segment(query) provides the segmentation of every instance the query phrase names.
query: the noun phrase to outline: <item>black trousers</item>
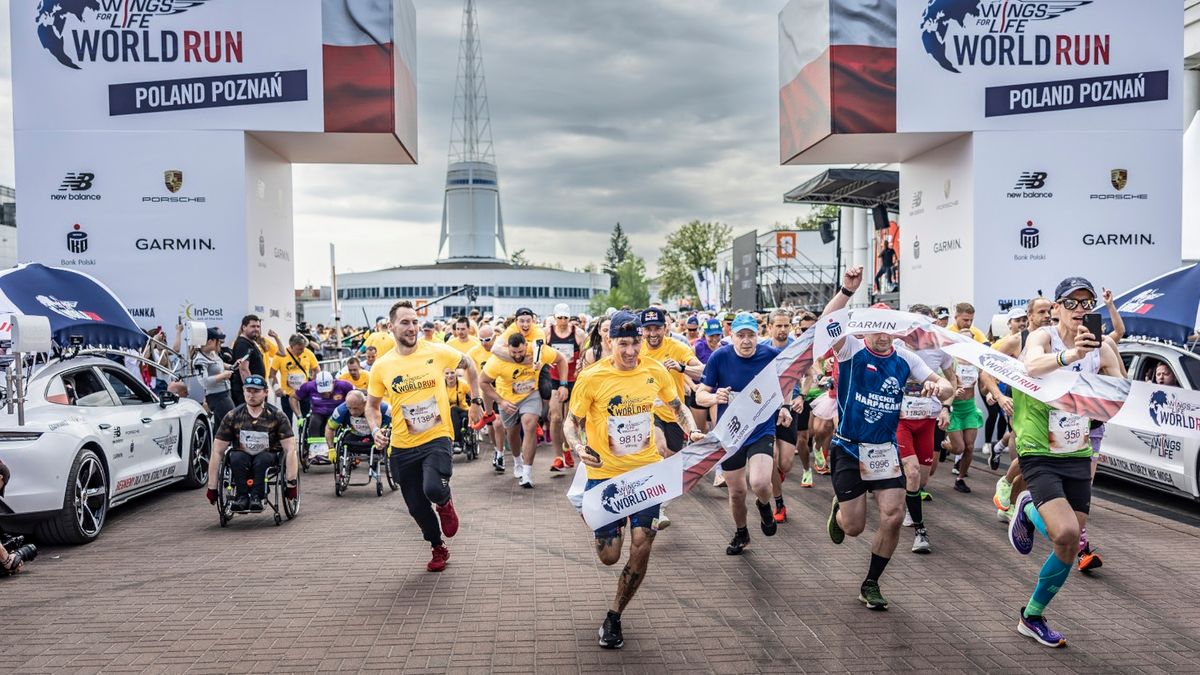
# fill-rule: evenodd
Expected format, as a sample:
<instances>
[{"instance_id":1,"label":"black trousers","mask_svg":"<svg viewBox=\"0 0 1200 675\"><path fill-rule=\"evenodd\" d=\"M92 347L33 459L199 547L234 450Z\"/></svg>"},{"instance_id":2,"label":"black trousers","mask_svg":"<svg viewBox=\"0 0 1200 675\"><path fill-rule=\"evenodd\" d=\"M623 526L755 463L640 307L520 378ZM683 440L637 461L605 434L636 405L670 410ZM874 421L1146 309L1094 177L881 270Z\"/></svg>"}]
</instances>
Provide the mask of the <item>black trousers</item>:
<instances>
[{"instance_id":1,"label":"black trousers","mask_svg":"<svg viewBox=\"0 0 1200 675\"><path fill-rule=\"evenodd\" d=\"M449 483L452 473L452 457L451 440L442 437L416 447L404 449L392 447L389 461L392 475L398 483L410 514L420 528L424 539L433 547L442 545L440 522L433 508L434 505L445 505L451 498Z\"/></svg>"},{"instance_id":2,"label":"black trousers","mask_svg":"<svg viewBox=\"0 0 1200 675\"><path fill-rule=\"evenodd\" d=\"M250 493L261 498L266 496L265 490L266 472L277 460L274 452L266 451L253 455L241 450L230 450L227 456L232 472L232 478L238 497Z\"/></svg>"},{"instance_id":3,"label":"black trousers","mask_svg":"<svg viewBox=\"0 0 1200 675\"><path fill-rule=\"evenodd\" d=\"M219 428L225 415L232 411L235 407L234 402L229 392L224 392L216 394L207 394L205 398L207 405L215 420L215 428Z\"/></svg>"}]
</instances>

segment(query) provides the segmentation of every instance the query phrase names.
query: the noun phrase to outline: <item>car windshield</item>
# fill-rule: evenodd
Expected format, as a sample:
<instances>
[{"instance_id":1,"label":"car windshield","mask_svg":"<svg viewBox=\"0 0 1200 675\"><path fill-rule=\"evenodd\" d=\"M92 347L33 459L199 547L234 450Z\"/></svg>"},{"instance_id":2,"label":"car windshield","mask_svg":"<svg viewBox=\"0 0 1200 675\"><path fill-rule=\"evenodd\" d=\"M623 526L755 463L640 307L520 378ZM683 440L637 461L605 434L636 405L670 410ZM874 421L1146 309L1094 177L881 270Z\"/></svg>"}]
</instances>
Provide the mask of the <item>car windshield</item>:
<instances>
[{"instance_id":1,"label":"car windshield","mask_svg":"<svg viewBox=\"0 0 1200 675\"><path fill-rule=\"evenodd\" d=\"M1186 374L1186 378L1193 389L1200 389L1200 358L1188 357L1186 356L1180 359L1181 363Z\"/></svg>"}]
</instances>

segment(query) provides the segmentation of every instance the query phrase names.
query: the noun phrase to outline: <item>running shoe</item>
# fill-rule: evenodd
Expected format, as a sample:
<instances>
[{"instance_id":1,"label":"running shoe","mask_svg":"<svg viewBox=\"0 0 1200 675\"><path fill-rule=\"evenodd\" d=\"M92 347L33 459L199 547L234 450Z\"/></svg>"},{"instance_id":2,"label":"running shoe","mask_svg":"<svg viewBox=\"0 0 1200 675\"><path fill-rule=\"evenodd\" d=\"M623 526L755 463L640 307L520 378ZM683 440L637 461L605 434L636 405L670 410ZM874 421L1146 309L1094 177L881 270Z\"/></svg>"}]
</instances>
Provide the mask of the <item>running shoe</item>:
<instances>
[{"instance_id":1,"label":"running shoe","mask_svg":"<svg viewBox=\"0 0 1200 675\"><path fill-rule=\"evenodd\" d=\"M801 478L800 483L801 488L811 488L813 485L813 472L811 468L804 471Z\"/></svg>"},{"instance_id":2,"label":"running shoe","mask_svg":"<svg viewBox=\"0 0 1200 675\"><path fill-rule=\"evenodd\" d=\"M860 588L859 601L864 603L868 609L879 611L883 611L887 610L888 604L887 600L882 596L878 582L873 580L865 580Z\"/></svg>"},{"instance_id":3,"label":"running shoe","mask_svg":"<svg viewBox=\"0 0 1200 675\"><path fill-rule=\"evenodd\" d=\"M1024 509L1026 504L1033 504L1029 491L1024 491L1018 497L1012 519L1009 524L1009 542L1020 555L1027 555L1031 552L1033 545L1033 535L1035 528L1033 524L1025 513Z\"/></svg>"},{"instance_id":4,"label":"running shoe","mask_svg":"<svg viewBox=\"0 0 1200 675\"><path fill-rule=\"evenodd\" d=\"M562 472L565 468L565 464L562 457L556 457L552 463L550 470L552 472Z\"/></svg>"},{"instance_id":5,"label":"running shoe","mask_svg":"<svg viewBox=\"0 0 1200 675\"><path fill-rule=\"evenodd\" d=\"M264 511L264 506L262 498L258 496L252 496L248 508L251 513L260 513Z\"/></svg>"},{"instance_id":6,"label":"running shoe","mask_svg":"<svg viewBox=\"0 0 1200 675\"><path fill-rule=\"evenodd\" d=\"M1001 458L1001 453L997 450L993 448L993 449L989 457L989 466L993 471L998 470L1000 464Z\"/></svg>"},{"instance_id":7,"label":"running shoe","mask_svg":"<svg viewBox=\"0 0 1200 675\"><path fill-rule=\"evenodd\" d=\"M787 517L786 513L786 506L777 506L774 516L775 523L781 523L786 522Z\"/></svg>"},{"instance_id":8,"label":"running shoe","mask_svg":"<svg viewBox=\"0 0 1200 675\"><path fill-rule=\"evenodd\" d=\"M1050 628L1043 616L1034 616L1028 617L1024 616L1022 608L1022 617L1017 629L1018 633L1030 638L1047 647L1057 648L1066 646L1066 641L1062 634Z\"/></svg>"},{"instance_id":9,"label":"running shoe","mask_svg":"<svg viewBox=\"0 0 1200 675\"><path fill-rule=\"evenodd\" d=\"M1086 527L1082 527L1080 535L1078 549L1078 553L1082 554L1090 551L1090 547L1088 541Z\"/></svg>"},{"instance_id":10,"label":"running shoe","mask_svg":"<svg viewBox=\"0 0 1200 675\"><path fill-rule=\"evenodd\" d=\"M527 489L531 489L534 487L531 479L527 476L521 476L518 483L521 488Z\"/></svg>"},{"instance_id":11,"label":"running shoe","mask_svg":"<svg viewBox=\"0 0 1200 675\"><path fill-rule=\"evenodd\" d=\"M993 498L993 502L997 509L1003 511L1007 511L1011 506L1011 499L1012 485L1003 475L997 480L995 492Z\"/></svg>"},{"instance_id":12,"label":"running shoe","mask_svg":"<svg viewBox=\"0 0 1200 675\"><path fill-rule=\"evenodd\" d=\"M1089 572L1099 568L1104 564L1098 552L1090 550L1083 552L1079 555L1078 566L1079 571L1084 572Z\"/></svg>"},{"instance_id":13,"label":"running shoe","mask_svg":"<svg viewBox=\"0 0 1200 675\"><path fill-rule=\"evenodd\" d=\"M435 507L440 519L442 534L449 539L457 533L459 526L459 519L455 510L451 499L444 505Z\"/></svg>"},{"instance_id":14,"label":"running shoe","mask_svg":"<svg viewBox=\"0 0 1200 675\"><path fill-rule=\"evenodd\" d=\"M962 493L971 493L971 489L965 482L962 478L955 479L954 488L955 490Z\"/></svg>"},{"instance_id":15,"label":"running shoe","mask_svg":"<svg viewBox=\"0 0 1200 675\"><path fill-rule=\"evenodd\" d=\"M250 498L248 494L244 495L240 495L235 498L231 505L231 510L236 513L245 513L249 511L250 507Z\"/></svg>"},{"instance_id":16,"label":"running shoe","mask_svg":"<svg viewBox=\"0 0 1200 675\"><path fill-rule=\"evenodd\" d=\"M470 425L474 430L479 431L493 422L494 422L497 416L496 416L495 412L490 411L481 417L479 421Z\"/></svg>"},{"instance_id":17,"label":"running shoe","mask_svg":"<svg viewBox=\"0 0 1200 675\"><path fill-rule=\"evenodd\" d=\"M660 507L660 515L652 521L652 530L659 531L666 529L671 525L671 521L664 508Z\"/></svg>"},{"instance_id":18,"label":"running shoe","mask_svg":"<svg viewBox=\"0 0 1200 675\"><path fill-rule=\"evenodd\" d=\"M916 529L916 532L913 545L911 549L913 553L923 554L927 554L931 552L931 547L926 528L921 527Z\"/></svg>"},{"instance_id":19,"label":"running shoe","mask_svg":"<svg viewBox=\"0 0 1200 675\"><path fill-rule=\"evenodd\" d=\"M997 520L1004 523L1009 523L1012 519L1012 510L1005 510L997 509L996 514Z\"/></svg>"},{"instance_id":20,"label":"running shoe","mask_svg":"<svg viewBox=\"0 0 1200 675\"><path fill-rule=\"evenodd\" d=\"M903 523L903 527L914 527L914 521L912 520L911 513L906 510L904 519Z\"/></svg>"},{"instance_id":21,"label":"running shoe","mask_svg":"<svg viewBox=\"0 0 1200 675\"><path fill-rule=\"evenodd\" d=\"M953 464L952 473L954 475L960 475L960 468L959 470L961 459L961 455L956 457Z\"/></svg>"},{"instance_id":22,"label":"running shoe","mask_svg":"<svg viewBox=\"0 0 1200 675\"><path fill-rule=\"evenodd\" d=\"M523 463L520 457L515 457L513 465L513 476L515 480L521 480L523 473Z\"/></svg>"},{"instance_id":23,"label":"running shoe","mask_svg":"<svg viewBox=\"0 0 1200 675\"><path fill-rule=\"evenodd\" d=\"M750 542L749 534L747 529L741 528L736 531L734 536L726 550L727 555L740 555Z\"/></svg>"},{"instance_id":24,"label":"running shoe","mask_svg":"<svg viewBox=\"0 0 1200 675\"><path fill-rule=\"evenodd\" d=\"M840 508L839 503L835 495L832 501L831 512L827 524L827 530L833 544L841 544L845 538L845 532L837 522L837 514Z\"/></svg>"},{"instance_id":25,"label":"running shoe","mask_svg":"<svg viewBox=\"0 0 1200 675\"><path fill-rule=\"evenodd\" d=\"M714 478L713 485L715 487L726 487L726 482L723 473L717 473Z\"/></svg>"},{"instance_id":26,"label":"running shoe","mask_svg":"<svg viewBox=\"0 0 1200 675\"><path fill-rule=\"evenodd\" d=\"M825 453L820 450L816 450L814 456L813 465L817 473L821 475L829 475L830 471Z\"/></svg>"},{"instance_id":27,"label":"running shoe","mask_svg":"<svg viewBox=\"0 0 1200 675\"><path fill-rule=\"evenodd\" d=\"M982 449L983 453L990 456L992 452L992 443L988 442L983 444Z\"/></svg>"},{"instance_id":28,"label":"running shoe","mask_svg":"<svg viewBox=\"0 0 1200 675\"><path fill-rule=\"evenodd\" d=\"M562 457L564 464L567 469L571 469L575 468L575 464L573 458L572 452L568 449L564 449L563 455Z\"/></svg>"},{"instance_id":29,"label":"running shoe","mask_svg":"<svg viewBox=\"0 0 1200 675\"><path fill-rule=\"evenodd\" d=\"M599 646L608 649L620 649L624 645L621 624L620 615L609 610L599 632Z\"/></svg>"},{"instance_id":30,"label":"running shoe","mask_svg":"<svg viewBox=\"0 0 1200 675\"><path fill-rule=\"evenodd\" d=\"M760 503L756 501L756 505L760 514L761 526L762 531L765 536L770 537L775 535L777 531L777 524L774 517L770 503Z\"/></svg>"},{"instance_id":31,"label":"running shoe","mask_svg":"<svg viewBox=\"0 0 1200 675\"><path fill-rule=\"evenodd\" d=\"M921 501L933 501L933 495L925 489L921 489L920 491Z\"/></svg>"},{"instance_id":32,"label":"running shoe","mask_svg":"<svg viewBox=\"0 0 1200 675\"><path fill-rule=\"evenodd\" d=\"M431 572L440 572L446 568L450 554L447 548L443 545L432 548L432 558L427 564L427 570Z\"/></svg>"},{"instance_id":33,"label":"running shoe","mask_svg":"<svg viewBox=\"0 0 1200 675\"><path fill-rule=\"evenodd\" d=\"M505 470L503 453L498 449L494 451L493 467L497 473L504 473Z\"/></svg>"}]
</instances>

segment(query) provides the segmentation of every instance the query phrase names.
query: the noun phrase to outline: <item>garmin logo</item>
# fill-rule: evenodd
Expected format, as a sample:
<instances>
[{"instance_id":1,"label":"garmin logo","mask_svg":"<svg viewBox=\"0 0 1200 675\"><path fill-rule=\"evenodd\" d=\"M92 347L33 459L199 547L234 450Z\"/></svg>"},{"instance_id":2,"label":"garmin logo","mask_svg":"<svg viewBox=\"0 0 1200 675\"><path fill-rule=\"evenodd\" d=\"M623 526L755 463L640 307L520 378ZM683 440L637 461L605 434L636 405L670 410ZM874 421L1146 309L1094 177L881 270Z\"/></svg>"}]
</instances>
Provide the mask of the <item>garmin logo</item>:
<instances>
[{"instance_id":1,"label":"garmin logo","mask_svg":"<svg viewBox=\"0 0 1200 675\"><path fill-rule=\"evenodd\" d=\"M135 243L137 249L144 251L150 250L171 251L210 251L215 250L212 239L206 238L138 238Z\"/></svg>"},{"instance_id":2,"label":"garmin logo","mask_svg":"<svg viewBox=\"0 0 1200 675\"><path fill-rule=\"evenodd\" d=\"M947 240L935 242L933 248L933 252L936 254L961 249L962 247L960 239L950 239L952 240Z\"/></svg>"}]
</instances>

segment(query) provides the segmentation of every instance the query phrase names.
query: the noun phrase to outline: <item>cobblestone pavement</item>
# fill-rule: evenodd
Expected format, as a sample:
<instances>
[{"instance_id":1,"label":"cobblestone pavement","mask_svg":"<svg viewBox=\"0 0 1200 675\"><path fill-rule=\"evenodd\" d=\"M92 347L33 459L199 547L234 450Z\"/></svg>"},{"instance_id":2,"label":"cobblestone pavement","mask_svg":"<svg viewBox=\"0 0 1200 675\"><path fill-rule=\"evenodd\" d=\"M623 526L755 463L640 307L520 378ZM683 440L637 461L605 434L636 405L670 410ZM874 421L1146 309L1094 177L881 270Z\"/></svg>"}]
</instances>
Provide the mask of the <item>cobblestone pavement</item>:
<instances>
[{"instance_id":1,"label":"cobblestone pavement","mask_svg":"<svg viewBox=\"0 0 1200 675\"><path fill-rule=\"evenodd\" d=\"M1049 612L1071 646L1056 651L1040 647L1014 632L1017 614L1049 549L1043 540L1026 559L1011 551L990 505L991 472L974 468L970 496L953 492L948 464L933 478L934 501L925 506L935 553L926 557L910 554L911 530L903 530L899 549L882 580L891 611L867 612L855 598L869 558L869 540L833 546L824 531L831 490L826 477L810 490L786 484L790 519L771 540L752 529L752 545L741 558L723 554L732 530L724 491L706 483L669 507L674 524L657 538L647 581L625 614L626 647L615 653L597 648L595 633L613 593L620 565L607 568L596 562L588 530L563 497L570 478L548 474L546 457L538 460L535 490L521 490L510 474L496 475L486 459L470 463L456 457L453 484L464 526L450 544L450 567L440 575L424 571L429 552L396 492L377 498L371 487L335 499L329 467L316 468L302 481L303 503L298 519L275 528L267 516L238 517L223 531L201 491L167 491L115 510L101 539L85 547L46 548L25 575L0 581L0 661L9 672L303 672L345 670L425 672L855 672L916 670L1014 672L1183 672L1200 670L1200 529L1100 497L1093 505L1092 540L1100 544L1106 565L1089 579L1075 572Z\"/></svg>"}]
</instances>

